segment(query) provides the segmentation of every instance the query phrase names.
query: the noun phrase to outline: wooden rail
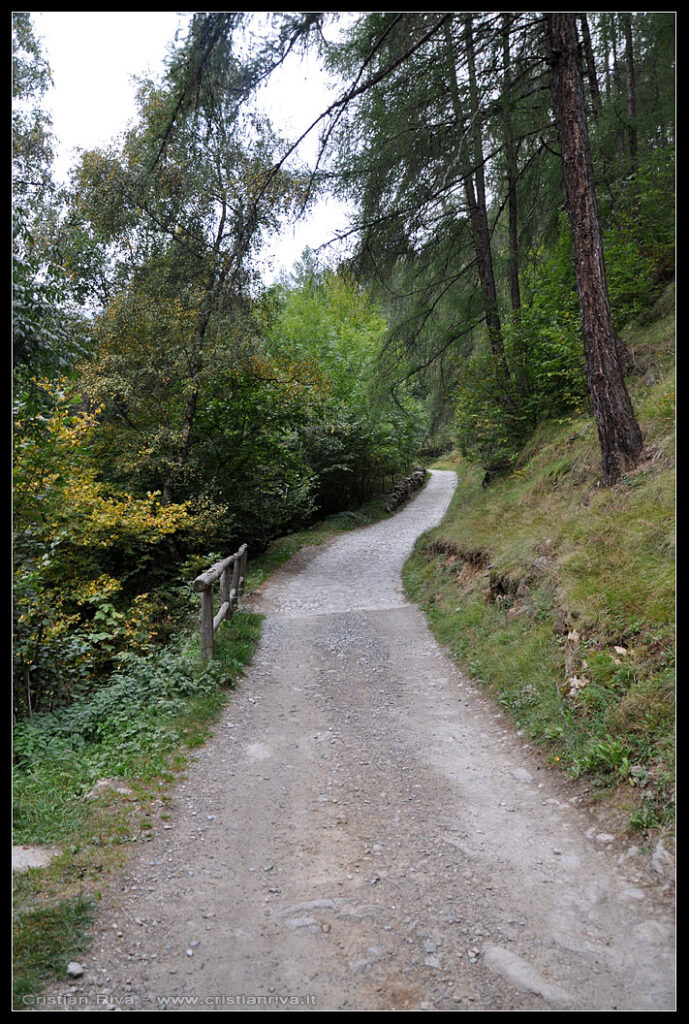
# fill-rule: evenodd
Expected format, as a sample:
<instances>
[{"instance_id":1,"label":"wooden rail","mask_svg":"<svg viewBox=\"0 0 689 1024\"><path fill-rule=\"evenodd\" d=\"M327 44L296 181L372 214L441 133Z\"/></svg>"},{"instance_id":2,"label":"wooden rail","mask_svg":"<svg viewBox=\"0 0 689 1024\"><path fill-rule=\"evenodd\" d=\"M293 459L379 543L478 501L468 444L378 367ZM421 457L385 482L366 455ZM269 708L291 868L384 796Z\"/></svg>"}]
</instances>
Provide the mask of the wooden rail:
<instances>
[{"instance_id":1,"label":"wooden rail","mask_svg":"<svg viewBox=\"0 0 689 1024\"><path fill-rule=\"evenodd\" d=\"M203 658L207 660L212 659L214 654L214 634L226 617L230 619L238 606L244 590L247 556L247 545L243 544L238 551L214 565L195 579L193 585L195 591L201 593L201 647ZM213 604L213 584L220 579L220 591L221 605L218 613L214 617Z\"/></svg>"}]
</instances>

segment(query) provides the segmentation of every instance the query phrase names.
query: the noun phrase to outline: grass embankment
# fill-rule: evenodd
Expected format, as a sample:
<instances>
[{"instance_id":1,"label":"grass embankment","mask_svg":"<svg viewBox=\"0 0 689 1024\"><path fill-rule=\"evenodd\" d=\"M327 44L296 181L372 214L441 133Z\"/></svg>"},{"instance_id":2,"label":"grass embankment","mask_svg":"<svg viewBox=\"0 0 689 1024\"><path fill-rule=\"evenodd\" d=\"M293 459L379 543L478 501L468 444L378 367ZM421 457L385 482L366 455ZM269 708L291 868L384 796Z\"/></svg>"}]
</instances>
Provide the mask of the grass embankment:
<instances>
[{"instance_id":1,"label":"grass embankment","mask_svg":"<svg viewBox=\"0 0 689 1024\"><path fill-rule=\"evenodd\" d=\"M89 948L89 930L102 889L115 871L124 865L135 844L145 843L165 820L172 788L196 747L205 741L252 656L260 635L261 617L241 610L216 633L216 655L208 666L201 661L197 628L188 627L184 639L150 656L125 659L121 672L111 677L97 693L55 715L39 716L15 728L14 842L21 845L49 844L63 851L45 867L14 874L14 1008L33 1009L36 995L53 978L65 978L66 965ZM383 498L356 511L341 513L298 533L274 541L265 553L248 563L246 593L252 592L306 544L321 544L340 533L387 517ZM98 780L111 780L94 796L90 795Z\"/></svg>"},{"instance_id":2,"label":"grass embankment","mask_svg":"<svg viewBox=\"0 0 689 1024\"><path fill-rule=\"evenodd\" d=\"M542 425L525 448L512 474L483 489L483 470L454 454L436 465L457 470L458 486L445 522L420 539L404 573L408 595L422 603L437 639L528 736L542 748L549 763L584 781L591 796L603 802L633 830L670 829L674 818L674 384L674 314L667 294L652 324L630 330L625 337L635 357L636 371L628 382L646 446L643 462L611 489L600 487L601 466L595 426L590 415Z\"/></svg>"}]
</instances>

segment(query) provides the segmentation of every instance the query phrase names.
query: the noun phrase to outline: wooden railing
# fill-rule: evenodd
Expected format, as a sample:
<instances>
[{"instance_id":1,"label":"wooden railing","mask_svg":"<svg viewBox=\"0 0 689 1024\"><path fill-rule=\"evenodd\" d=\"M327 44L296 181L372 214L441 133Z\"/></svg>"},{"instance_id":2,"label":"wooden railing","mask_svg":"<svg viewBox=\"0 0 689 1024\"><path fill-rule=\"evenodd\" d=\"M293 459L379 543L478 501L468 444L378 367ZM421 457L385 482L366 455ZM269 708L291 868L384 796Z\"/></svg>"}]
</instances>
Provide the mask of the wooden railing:
<instances>
[{"instance_id":1,"label":"wooden railing","mask_svg":"<svg viewBox=\"0 0 689 1024\"><path fill-rule=\"evenodd\" d=\"M201 650L205 660L212 659L214 652L214 634L226 617L231 618L238 605L244 590L247 556L247 545L243 544L238 551L214 565L195 579L193 586L195 591L201 593ZM220 579L220 593L221 605L218 613L214 616L213 605L213 584Z\"/></svg>"}]
</instances>

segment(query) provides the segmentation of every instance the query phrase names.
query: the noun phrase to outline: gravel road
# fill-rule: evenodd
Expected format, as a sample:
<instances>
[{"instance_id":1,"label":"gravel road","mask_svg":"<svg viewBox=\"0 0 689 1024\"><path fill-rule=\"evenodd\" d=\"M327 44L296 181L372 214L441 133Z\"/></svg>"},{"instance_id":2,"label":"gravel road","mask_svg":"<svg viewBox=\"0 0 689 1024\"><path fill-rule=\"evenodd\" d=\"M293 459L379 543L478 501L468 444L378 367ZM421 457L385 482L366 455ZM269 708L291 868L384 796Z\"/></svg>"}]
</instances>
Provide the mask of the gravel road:
<instances>
[{"instance_id":1,"label":"gravel road","mask_svg":"<svg viewBox=\"0 0 689 1024\"><path fill-rule=\"evenodd\" d=\"M539 757L433 640L421 611L404 598L399 572L417 536L440 520L455 488L455 474L435 472L427 486L396 516L299 554L250 599L251 608L266 615L258 653L210 739L177 786L169 813L104 898L93 947L82 963L84 975L51 989L41 1010L254 1010L665 1011L674 1009L674 945L672 907L664 888L662 848L651 865L635 847L613 838L577 801L577 787L546 768Z\"/></svg>"}]
</instances>

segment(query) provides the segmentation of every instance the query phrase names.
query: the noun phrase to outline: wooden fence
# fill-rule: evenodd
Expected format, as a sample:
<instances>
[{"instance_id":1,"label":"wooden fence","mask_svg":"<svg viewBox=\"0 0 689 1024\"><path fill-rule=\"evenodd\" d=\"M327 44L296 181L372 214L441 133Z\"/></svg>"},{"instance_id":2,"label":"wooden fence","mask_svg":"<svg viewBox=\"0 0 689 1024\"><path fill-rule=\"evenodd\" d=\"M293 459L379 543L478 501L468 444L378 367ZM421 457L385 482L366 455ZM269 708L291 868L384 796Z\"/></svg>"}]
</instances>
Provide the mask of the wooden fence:
<instances>
[{"instance_id":1,"label":"wooden fence","mask_svg":"<svg viewBox=\"0 0 689 1024\"><path fill-rule=\"evenodd\" d=\"M212 659L214 652L214 634L226 617L231 618L238 605L244 590L247 556L247 545L243 544L238 551L214 565L195 579L193 586L195 591L201 593L201 650L205 660ZM213 584L220 579L220 593L221 605L218 613L214 616L213 605Z\"/></svg>"}]
</instances>

